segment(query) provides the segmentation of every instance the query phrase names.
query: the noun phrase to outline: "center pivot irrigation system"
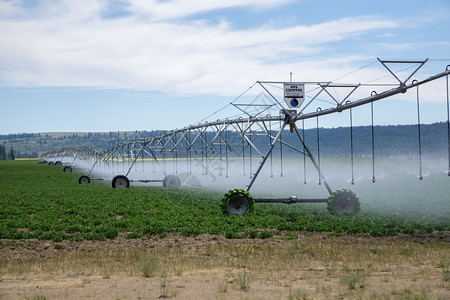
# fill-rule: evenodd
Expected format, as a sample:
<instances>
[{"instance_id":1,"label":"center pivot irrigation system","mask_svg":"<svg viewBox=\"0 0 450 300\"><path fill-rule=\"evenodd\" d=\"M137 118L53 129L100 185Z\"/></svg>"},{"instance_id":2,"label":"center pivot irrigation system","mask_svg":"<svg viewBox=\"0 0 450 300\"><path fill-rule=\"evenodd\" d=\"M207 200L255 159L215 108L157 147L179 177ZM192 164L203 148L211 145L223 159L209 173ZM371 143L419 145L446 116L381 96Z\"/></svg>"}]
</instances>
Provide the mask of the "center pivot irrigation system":
<instances>
[{"instance_id":1,"label":"center pivot irrigation system","mask_svg":"<svg viewBox=\"0 0 450 300\"><path fill-rule=\"evenodd\" d=\"M319 134L319 120L321 116L349 111L352 183L353 185L353 124L352 109L359 106L370 105L371 122L372 170L372 181L375 182L374 102L400 94L405 93L410 89L416 88L418 137L420 168L418 177L422 181L419 86L446 76L447 128L449 161L448 176L450 176L450 131L448 78L450 65L446 67L445 71L422 80L410 80L428 60L414 60L390 61L377 59L391 79L395 79L395 83L381 83L351 84L331 82L286 82L258 81L228 105L242 113L239 117L226 118L211 122L205 122L164 133L152 138L122 143L101 152L89 149L67 148L44 153L41 158L41 163L65 165L63 172L72 172L73 168L88 169L88 173L79 177L79 184L88 184L92 180L112 180L112 188L128 188L131 182L151 183L156 182L162 183L164 187L174 188L183 185L178 175L178 169L185 169L188 174L201 171L202 175L215 171L221 176L231 176L230 162L242 158L242 172L250 175L250 180L244 189L232 189L225 194L222 205L223 212L230 214L246 214L252 211L255 203L327 203L329 211L336 215L350 214L358 212L360 208L359 200L355 193L347 189L333 191L325 178L321 168ZM318 174L319 186L323 183L330 197L319 199L305 199L294 196L278 199L254 199L249 193L264 166L268 164L273 178L274 156L279 156L278 165L283 177L283 147L303 158L304 176L306 184L306 157L310 160ZM317 126L317 149L315 157L305 141L305 132L304 121L308 119L315 119ZM155 179L129 179L130 172L139 164L151 167ZM265 98L245 103L237 103L253 86L261 86ZM120 174L110 178L91 178L94 169L115 175L119 169ZM283 137L287 134L291 134L298 138L298 146ZM283 90L283 99L279 100L270 89ZM367 97L354 97L362 89L367 90ZM344 98L337 97L336 90L344 91ZM384 90L377 93L376 88ZM277 115L270 115L274 110Z\"/></svg>"}]
</instances>

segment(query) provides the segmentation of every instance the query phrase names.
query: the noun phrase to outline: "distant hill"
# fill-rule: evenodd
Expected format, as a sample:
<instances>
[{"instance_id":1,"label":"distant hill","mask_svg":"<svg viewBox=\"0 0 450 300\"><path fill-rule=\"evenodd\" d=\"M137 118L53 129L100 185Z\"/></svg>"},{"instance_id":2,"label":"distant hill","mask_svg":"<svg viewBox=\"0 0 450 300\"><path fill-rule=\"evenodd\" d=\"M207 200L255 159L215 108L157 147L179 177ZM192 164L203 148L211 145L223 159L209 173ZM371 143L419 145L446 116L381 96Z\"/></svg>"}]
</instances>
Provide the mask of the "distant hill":
<instances>
[{"instance_id":1,"label":"distant hill","mask_svg":"<svg viewBox=\"0 0 450 300\"><path fill-rule=\"evenodd\" d=\"M165 132L157 129L156 131L97 132L93 133L69 132L29 133L0 135L0 144L4 144L7 150L12 144L17 158L24 157L36 157L45 152L66 147L92 148L101 151L120 143L135 140L149 139ZM387 126L374 126L375 154L379 157L401 156L414 157L418 155L418 132L417 125L391 125ZM350 127L339 127L337 128L320 128L319 131L321 156L328 157L348 157L350 153ZM448 152L447 122L441 122L430 124L421 124L422 154L426 156L444 155ZM371 126L353 127L354 156L370 156L372 152ZM307 129L305 133L305 140L313 153L317 153L317 129ZM299 146L299 141L295 134L290 134L287 130L282 139L288 143ZM251 140L258 145L264 145L263 149L267 148L269 138L256 136ZM282 152L289 156L294 154L285 146ZM275 154L279 151L279 147L275 147Z\"/></svg>"},{"instance_id":2,"label":"distant hill","mask_svg":"<svg viewBox=\"0 0 450 300\"><path fill-rule=\"evenodd\" d=\"M0 135L0 144L4 144L9 149L12 144L17 158L27 157L32 158L38 157L43 153L65 147L71 147L90 148L98 150L103 150L118 144L132 140L150 138L161 134L164 131L126 131L122 132L100 132L90 133L82 132L58 132L36 133L26 133L18 134Z\"/></svg>"}]
</instances>

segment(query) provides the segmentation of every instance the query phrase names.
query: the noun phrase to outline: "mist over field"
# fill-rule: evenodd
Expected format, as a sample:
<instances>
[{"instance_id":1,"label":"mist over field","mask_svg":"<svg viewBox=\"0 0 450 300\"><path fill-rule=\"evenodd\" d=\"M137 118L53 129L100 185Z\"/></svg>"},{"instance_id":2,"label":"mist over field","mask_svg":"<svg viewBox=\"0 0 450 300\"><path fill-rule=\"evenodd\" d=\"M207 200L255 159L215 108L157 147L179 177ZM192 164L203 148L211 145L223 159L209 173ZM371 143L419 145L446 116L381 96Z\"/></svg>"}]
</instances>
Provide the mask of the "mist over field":
<instances>
[{"instance_id":1,"label":"mist over field","mask_svg":"<svg viewBox=\"0 0 450 300\"><path fill-rule=\"evenodd\" d=\"M422 181L418 178L420 165L418 160L413 160L394 158L389 159L385 158L375 159L375 168L373 173L373 163L372 158L354 158L353 177L354 184L352 184L352 171L350 158L322 158L320 162L322 176L328 183L333 191L344 188L354 191L360 199L362 209L386 213L427 215L436 213L442 216L444 211L448 212L448 220L450 220L450 177L446 175L448 162L442 157L431 160L422 160ZM165 174L177 174L183 186L188 188L212 190L225 193L232 188L246 189L251 180L250 174L254 174L259 166L260 159L229 158L228 160L210 158L207 165L205 160L198 159L188 160L184 159L160 161L159 167L154 161L138 160L130 170L130 163L120 161L110 162L108 166L100 164L95 168L92 175L111 179L117 175L124 175L129 171L128 178L132 180L145 179L163 179ZM323 181L319 184L319 174L306 156L306 164L302 158L296 159L292 158L282 159L273 157L268 159L261 172L255 181L250 191L255 198L288 198L296 195L299 199L306 198L328 198L329 194ZM141 183L132 182L131 185L149 185ZM162 185L159 183L151 183L150 185Z\"/></svg>"}]
</instances>

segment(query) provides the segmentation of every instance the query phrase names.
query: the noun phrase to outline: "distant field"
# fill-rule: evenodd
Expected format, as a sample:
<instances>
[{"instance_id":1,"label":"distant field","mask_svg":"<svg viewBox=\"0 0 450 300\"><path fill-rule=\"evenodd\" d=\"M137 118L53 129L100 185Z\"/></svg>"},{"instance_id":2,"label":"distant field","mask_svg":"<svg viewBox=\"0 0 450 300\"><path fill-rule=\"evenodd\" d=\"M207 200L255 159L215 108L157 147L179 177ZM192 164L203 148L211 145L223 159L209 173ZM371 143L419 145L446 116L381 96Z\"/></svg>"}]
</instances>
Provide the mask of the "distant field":
<instances>
[{"instance_id":1,"label":"distant field","mask_svg":"<svg viewBox=\"0 0 450 300\"><path fill-rule=\"evenodd\" d=\"M337 217L329 214L325 205L305 205L257 204L254 212L245 216L228 216L221 213L220 204L224 193L205 190L182 189L167 189L157 186L132 186L128 189L112 189L109 182L94 182L88 185L79 185L77 181L79 174L73 173L63 173L60 167L38 164L34 161L0 161L0 177L2 184L0 191L0 239L27 239L34 238L57 241L68 240L75 241L112 239L123 233L130 239L156 235L162 236L172 232L188 236L194 236L206 233L224 236L228 238L267 238L277 235L296 236L289 231L328 232L333 235L364 233L375 236L381 236L399 233L410 234L443 234L450 229L450 220L448 214L448 206L429 214L418 216L408 214L392 213L362 206L362 211L354 216Z\"/></svg>"}]
</instances>

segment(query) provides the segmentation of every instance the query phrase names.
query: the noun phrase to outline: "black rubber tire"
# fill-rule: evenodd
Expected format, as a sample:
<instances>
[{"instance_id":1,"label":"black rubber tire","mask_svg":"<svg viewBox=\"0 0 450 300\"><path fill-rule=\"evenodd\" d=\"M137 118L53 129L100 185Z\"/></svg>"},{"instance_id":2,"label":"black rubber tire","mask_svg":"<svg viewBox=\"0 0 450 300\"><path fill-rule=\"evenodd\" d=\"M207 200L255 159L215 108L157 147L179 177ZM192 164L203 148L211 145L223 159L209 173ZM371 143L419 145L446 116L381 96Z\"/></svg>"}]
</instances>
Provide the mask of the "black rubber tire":
<instances>
[{"instance_id":1,"label":"black rubber tire","mask_svg":"<svg viewBox=\"0 0 450 300\"><path fill-rule=\"evenodd\" d=\"M128 178L126 176L122 175L117 175L119 176L115 176L112 181L112 187L115 188L129 188L130 186L130 182Z\"/></svg>"},{"instance_id":2,"label":"black rubber tire","mask_svg":"<svg viewBox=\"0 0 450 300\"><path fill-rule=\"evenodd\" d=\"M181 185L179 177L176 175L167 175L163 180L163 187L172 188L176 188L180 186Z\"/></svg>"},{"instance_id":3,"label":"black rubber tire","mask_svg":"<svg viewBox=\"0 0 450 300\"><path fill-rule=\"evenodd\" d=\"M62 165L62 162L61 161L57 161L56 160L55 165L60 166Z\"/></svg>"},{"instance_id":4,"label":"black rubber tire","mask_svg":"<svg viewBox=\"0 0 450 300\"><path fill-rule=\"evenodd\" d=\"M239 189L234 189L236 190L231 190L223 197L222 211L227 214L232 215L244 215L250 213L254 208L254 203L253 198L247 191Z\"/></svg>"},{"instance_id":5,"label":"black rubber tire","mask_svg":"<svg viewBox=\"0 0 450 300\"><path fill-rule=\"evenodd\" d=\"M48 165L54 165L54 162L48 162Z\"/></svg>"},{"instance_id":6,"label":"black rubber tire","mask_svg":"<svg viewBox=\"0 0 450 300\"><path fill-rule=\"evenodd\" d=\"M63 171L64 173L68 173L72 172L72 167L70 166L65 166L63 169Z\"/></svg>"},{"instance_id":7,"label":"black rubber tire","mask_svg":"<svg viewBox=\"0 0 450 300\"><path fill-rule=\"evenodd\" d=\"M80 184L88 184L90 183L90 179L89 176L83 175L79 177L78 182Z\"/></svg>"},{"instance_id":8,"label":"black rubber tire","mask_svg":"<svg viewBox=\"0 0 450 300\"><path fill-rule=\"evenodd\" d=\"M41 164L47 164L49 163L45 160L41 162L43 163Z\"/></svg>"},{"instance_id":9,"label":"black rubber tire","mask_svg":"<svg viewBox=\"0 0 450 300\"><path fill-rule=\"evenodd\" d=\"M342 189L336 191L330 195L328 199L327 206L328 210L334 215L340 216L343 215L351 215L359 212L360 208L360 204L359 199L353 191L346 189Z\"/></svg>"}]
</instances>

